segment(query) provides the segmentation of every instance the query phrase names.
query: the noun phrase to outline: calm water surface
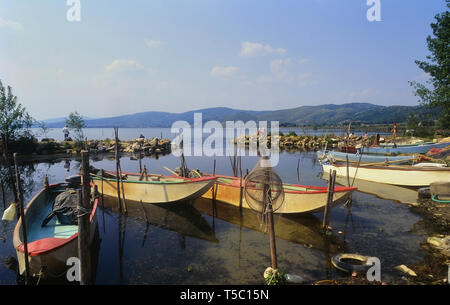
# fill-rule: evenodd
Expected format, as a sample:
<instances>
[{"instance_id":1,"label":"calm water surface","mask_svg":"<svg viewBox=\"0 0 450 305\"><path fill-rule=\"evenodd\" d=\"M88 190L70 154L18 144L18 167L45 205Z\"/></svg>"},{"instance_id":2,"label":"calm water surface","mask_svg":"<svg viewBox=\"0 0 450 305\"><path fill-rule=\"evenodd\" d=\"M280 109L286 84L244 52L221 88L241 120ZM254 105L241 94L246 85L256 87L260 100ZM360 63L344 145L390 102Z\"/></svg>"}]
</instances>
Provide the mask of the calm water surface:
<instances>
[{"instance_id":1,"label":"calm water surface","mask_svg":"<svg viewBox=\"0 0 450 305\"><path fill-rule=\"evenodd\" d=\"M96 275L96 284L264 284L262 273L270 264L269 238L255 213L246 210L241 216L238 209L225 204L217 204L214 214L212 201L201 199L193 202L159 206L147 206L149 225L139 206L132 206L128 216L117 215L115 201L105 200L105 207L97 212L100 239ZM393 268L400 264L412 264L420 261L425 254L420 248L420 244L425 241L426 228L421 217L411 213L406 205L392 200L382 194L378 196L358 191L353 194L353 203L350 209L342 204L331 211L330 224L333 228L333 235L325 239L320 229L323 213L317 213L309 215L275 216L278 265L284 272L301 275L309 281L340 277L330 264L331 257L341 251L379 257L381 261L382 280L400 279L400 275ZM275 169L284 182L320 186L327 186L327 181L321 178L322 170L313 152L299 152L295 153L281 152L279 164ZM48 174L50 183L62 182L66 176L79 173L79 162L74 160L61 160L50 163L37 163L25 166L26 202L42 187L43 177ZM3 263L8 256L16 257L12 242L14 223L2 221L0 229L0 284L16 284L16 274ZM170 154L157 158L144 158L143 163L151 173L168 174L163 165L173 169L179 165L179 159ZM185 157L188 167L211 173L214 158L198 157ZM111 170L115 168L115 160L104 157L91 159L92 166ZM228 157L217 157L216 173L231 175L231 169ZM122 171L138 172L138 162L127 157L121 157ZM256 157L242 157L242 168L251 170L256 163ZM300 160L300 176L296 176L298 160Z\"/></svg>"}]
</instances>

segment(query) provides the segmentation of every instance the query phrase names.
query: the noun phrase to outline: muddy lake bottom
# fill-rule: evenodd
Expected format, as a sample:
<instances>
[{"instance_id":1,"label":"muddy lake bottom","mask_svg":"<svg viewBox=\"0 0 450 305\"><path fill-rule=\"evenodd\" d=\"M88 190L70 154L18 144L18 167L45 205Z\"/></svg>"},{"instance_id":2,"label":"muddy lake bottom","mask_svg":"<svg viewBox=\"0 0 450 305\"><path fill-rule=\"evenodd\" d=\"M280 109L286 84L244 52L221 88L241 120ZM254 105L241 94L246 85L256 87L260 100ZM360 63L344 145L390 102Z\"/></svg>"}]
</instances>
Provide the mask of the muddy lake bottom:
<instances>
[{"instance_id":1,"label":"muddy lake bottom","mask_svg":"<svg viewBox=\"0 0 450 305\"><path fill-rule=\"evenodd\" d=\"M256 213L247 210L241 215L239 209L218 202L214 214L212 201L200 199L192 202L184 202L160 206L146 206L149 219L149 224L139 207L131 207L128 215L119 215L113 200L106 200L97 212L99 239L96 253L95 284L174 284L178 285L193 284L264 284L263 272L271 263L268 237ZM381 188L378 194L366 193L360 190L353 193L351 208L342 204L331 210L330 223L333 235L325 236L321 229L323 213L303 215L276 215L275 224L278 267L286 273L300 275L310 283L327 279L338 279L346 277L331 266L331 258L338 253L355 253L378 257L381 262L381 281L401 283L403 274L393 267L403 264L408 266L422 261L427 253L421 247L432 229L421 216L412 212L408 205L384 196ZM327 186L327 181L322 176L322 170L314 152L281 152L275 170L284 182L316 186ZM42 188L44 176L48 175L50 183L64 182L65 177L79 173L79 161L67 159L48 162L24 163L23 170L26 203ZM2 221L0 228L0 284L17 285L17 277L15 271L8 269L4 262L9 256L16 257L12 239L15 222ZM175 169L181 161L171 154L157 158L145 157L142 161L150 173L169 175L164 166ZM212 172L214 157L186 157L186 166L205 172ZM90 160L92 166L109 170L115 169L115 160L99 156ZM217 157L216 174L232 175L229 157ZM124 155L121 159L122 172L139 172L139 162ZM257 161L257 157L242 157L242 168L251 170ZM298 161L300 165L299 176L297 172ZM411 193L411 189L404 189L405 193Z\"/></svg>"}]
</instances>

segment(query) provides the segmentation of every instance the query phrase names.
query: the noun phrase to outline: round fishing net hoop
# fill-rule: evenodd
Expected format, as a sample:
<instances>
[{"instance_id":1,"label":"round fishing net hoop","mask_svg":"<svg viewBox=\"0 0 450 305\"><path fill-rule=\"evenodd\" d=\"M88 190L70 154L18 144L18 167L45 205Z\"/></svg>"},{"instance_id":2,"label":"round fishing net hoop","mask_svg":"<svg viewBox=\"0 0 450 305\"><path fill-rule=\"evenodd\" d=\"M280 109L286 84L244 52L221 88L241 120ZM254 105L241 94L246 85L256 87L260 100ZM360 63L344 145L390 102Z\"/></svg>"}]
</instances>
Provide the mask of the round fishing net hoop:
<instances>
[{"instance_id":1,"label":"round fishing net hoop","mask_svg":"<svg viewBox=\"0 0 450 305\"><path fill-rule=\"evenodd\" d=\"M270 166L263 166L265 159L260 159L256 165L246 178L244 186L244 193L245 199L250 208L264 215L268 212L269 207L271 206L273 211L277 211L282 205L284 201L284 194L282 180Z\"/></svg>"}]
</instances>

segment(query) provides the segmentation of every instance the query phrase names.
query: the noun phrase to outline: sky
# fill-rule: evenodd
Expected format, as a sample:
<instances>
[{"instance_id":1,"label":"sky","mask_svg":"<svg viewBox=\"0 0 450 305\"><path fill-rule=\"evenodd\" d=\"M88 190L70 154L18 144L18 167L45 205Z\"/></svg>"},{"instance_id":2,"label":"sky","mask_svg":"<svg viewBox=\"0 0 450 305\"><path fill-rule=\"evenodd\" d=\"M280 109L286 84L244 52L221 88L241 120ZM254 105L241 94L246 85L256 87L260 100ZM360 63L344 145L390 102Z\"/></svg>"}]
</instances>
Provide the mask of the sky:
<instances>
[{"instance_id":1,"label":"sky","mask_svg":"<svg viewBox=\"0 0 450 305\"><path fill-rule=\"evenodd\" d=\"M379 21L368 21L367 13L376 4L368 5L366 0L285 0L281 1L257 0L80 0L80 21L69 21L67 12L77 5L65 0L0 0L0 79L4 86L11 86L20 103L38 120L63 117L74 111L91 118L107 117L149 111L181 112L212 107L225 107L250 110L273 110L291 108L307 105L340 104L352 102L366 102L381 105L418 105L418 100L408 82L413 80L424 82L428 76L414 64L414 60L424 60L429 53L426 44L426 37L431 34L430 23L434 22L435 15L446 10L445 0L380 0Z\"/></svg>"}]
</instances>

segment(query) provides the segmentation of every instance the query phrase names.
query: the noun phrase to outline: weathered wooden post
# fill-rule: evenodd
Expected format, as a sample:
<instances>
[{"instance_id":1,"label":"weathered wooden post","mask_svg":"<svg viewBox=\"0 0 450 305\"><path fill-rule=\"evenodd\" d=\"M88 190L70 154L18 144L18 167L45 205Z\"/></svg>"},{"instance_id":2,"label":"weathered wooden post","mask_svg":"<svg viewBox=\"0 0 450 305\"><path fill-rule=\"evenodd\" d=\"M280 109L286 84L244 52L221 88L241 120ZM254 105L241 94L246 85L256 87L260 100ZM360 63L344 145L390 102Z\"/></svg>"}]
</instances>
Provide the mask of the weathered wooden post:
<instances>
[{"instance_id":1,"label":"weathered wooden post","mask_svg":"<svg viewBox=\"0 0 450 305\"><path fill-rule=\"evenodd\" d=\"M114 127L115 139L115 150L116 170L116 182L118 201L118 209L120 213L122 211L121 200L120 187L120 183L119 168L120 167L119 162L120 162L119 157L119 147L118 128L116 127Z\"/></svg>"},{"instance_id":2,"label":"weathered wooden post","mask_svg":"<svg viewBox=\"0 0 450 305\"><path fill-rule=\"evenodd\" d=\"M89 164L89 154L86 150L81 152L82 158L82 165L81 169L82 181L82 188L81 192L78 192L79 199L78 214L78 253L80 261L80 285L86 285L91 284L91 273L90 240L90 222L89 224L91 207L90 194L90 187Z\"/></svg>"},{"instance_id":3,"label":"weathered wooden post","mask_svg":"<svg viewBox=\"0 0 450 305\"><path fill-rule=\"evenodd\" d=\"M20 174L18 168L18 154L14 152L14 157L15 171L17 187L17 193L18 201L16 201L18 204L19 216L21 220L22 236L24 248L25 271L25 284L28 285L30 276L29 264L28 251L27 232L25 216L24 209L24 201L21 183Z\"/></svg>"},{"instance_id":4,"label":"weathered wooden post","mask_svg":"<svg viewBox=\"0 0 450 305\"><path fill-rule=\"evenodd\" d=\"M243 196L243 182L242 167L241 156L239 156L239 163L238 161L240 176L240 198L239 207L242 208Z\"/></svg>"},{"instance_id":5,"label":"weathered wooden post","mask_svg":"<svg viewBox=\"0 0 450 305\"><path fill-rule=\"evenodd\" d=\"M350 183L349 168L349 161L348 154L346 154L346 171L347 179L348 187L350 187Z\"/></svg>"},{"instance_id":6,"label":"weathered wooden post","mask_svg":"<svg viewBox=\"0 0 450 305\"><path fill-rule=\"evenodd\" d=\"M16 184L14 182L14 176L13 172L8 155L9 155L8 151L7 142L5 135L2 135L2 139L3 155L8 172L10 186L12 191L13 191L14 201L16 204L19 200L17 192ZM16 217L19 217L20 214L18 209L19 209L18 205L16 205Z\"/></svg>"},{"instance_id":7,"label":"weathered wooden post","mask_svg":"<svg viewBox=\"0 0 450 305\"><path fill-rule=\"evenodd\" d=\"M271 257L272 269L277 269L277 259L276 248L275 233L274 229L273 212L272 204L270 202L271 192L268 184L264 184L264 204L268 206L267 214L268 220L268 225L269 235L270 245Z\"/></svg>"},{"instance_id":8,"label":"weathered wooden post","mask_svg":"<svg viewBox=\"0 0 450 305\"><path fill-rule=\"evenodd\" d=\"M264 172L265 179L264 177L263 196L263 206L267 208L267 217L268 225L269 237L271 256L272 269L277 269L277 259L276 248L275 233L273 217L272 196L270 186L270 173L267 167L264 168L265 174ZM266 160L268 157L262 157L262 160Z\"/></svg>"},{"instance_id":9,"label":"weathered wooden post","mask_svg":"<svg viewBox=\"0 0 450 305\"><path fill-rule=\"evenodd\" d=\"M333 199L335 184L336 171L334 170L330 170L329 176L330 176L329 180L328 189L327 204L326 202L323 219L323 223L322 227L326 230L328 226L329 215Z\"/></svg>"},{"instance_id":10,"label":"weathered wooden post","mask_svg":"<svg viewBox=\"0 0 450 305\"><path fill-rule=\"evenodd\" d=\"M45 190L49 190L49 182L47 174L45 177L44 175L44 188Z\"/></svg>"},{"instance_id":11,"label":"weathered wooden post","mask_svg":"<svg viewBox=\"0 0 450 305\"><path fill-rule=\"evenodd\" d=\"M142 155L142 143L140 143L139 148L139 171L141 174L142 170L142 159L141 161Z\"/></svg>"},{"instance_id":12,"label":"weathered wooden post","mask_svg":"<svg viewBox=\"0 0 450 305\"><path fill-rule=\"evenodd\" d=\"M102 208L104 208L104 184L103 186L104 180L104 171L102 167L101 172L101 194Z\"/></svg>"},{"instance_id":13,"label":"weathered wooden post","mask_svg":"<svg viewBox=\"0 0 450 305\"><path fill-rule=\"evenodd\" d=\"M216 184L214 183L211 189L212 189L212 195L213 203L214 203L216 196L215 192L216 186ZM213 178L215 176L216 166L216 159L214 159L213 168L212 174ZM213 212L214 214L214 209Z\"/></svg>"},{"instance_id":14,"label":"weathered wooden post","mask_svg":"<svg viewBox=\"0 0 450 305\"><path fill-rule=\"evenodd\" d=\"M6 207L6 200L5 195L4 182L2 179L0 182L1 182L2 198L3 207L3 211L5 211Z\"/></svg>"}]
</instances>

